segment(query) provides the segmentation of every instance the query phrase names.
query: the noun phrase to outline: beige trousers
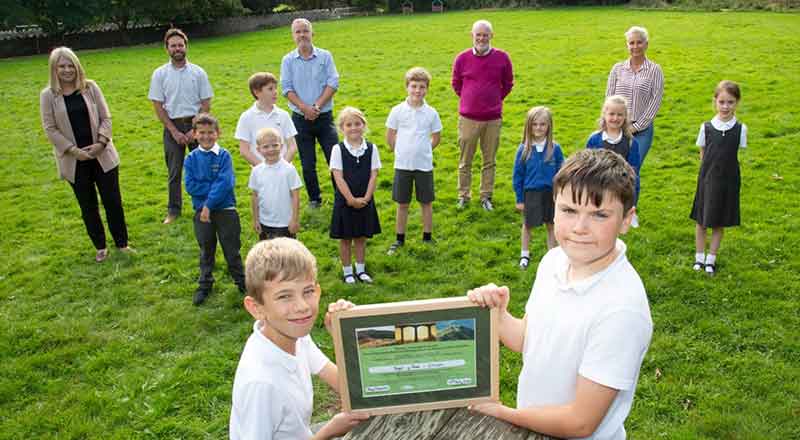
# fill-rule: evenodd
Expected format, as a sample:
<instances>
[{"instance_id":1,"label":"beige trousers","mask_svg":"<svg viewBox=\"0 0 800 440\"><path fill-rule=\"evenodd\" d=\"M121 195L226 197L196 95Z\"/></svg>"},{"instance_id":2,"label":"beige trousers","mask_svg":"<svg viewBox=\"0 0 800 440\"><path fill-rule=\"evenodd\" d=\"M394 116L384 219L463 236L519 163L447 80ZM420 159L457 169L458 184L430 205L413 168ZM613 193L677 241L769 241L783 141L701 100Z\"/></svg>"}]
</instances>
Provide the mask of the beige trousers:
<instances>
[{"instance_id":1,"label":"beige trousers","mask_svg":"<svg viewBox=\"0 0 800 440\"><path fill-rule=\"evenodd\" d=\"M460 151L458 185L458 194L460 198L471 199L472 162L476 152L478 141L480 141L482 160L480 188L480 196L481 200L492 197L496 168L496 158L499 142L502 119L487 121L476 121L459 115L458 124L458 140Z\"/></svg>"}]
</instances>

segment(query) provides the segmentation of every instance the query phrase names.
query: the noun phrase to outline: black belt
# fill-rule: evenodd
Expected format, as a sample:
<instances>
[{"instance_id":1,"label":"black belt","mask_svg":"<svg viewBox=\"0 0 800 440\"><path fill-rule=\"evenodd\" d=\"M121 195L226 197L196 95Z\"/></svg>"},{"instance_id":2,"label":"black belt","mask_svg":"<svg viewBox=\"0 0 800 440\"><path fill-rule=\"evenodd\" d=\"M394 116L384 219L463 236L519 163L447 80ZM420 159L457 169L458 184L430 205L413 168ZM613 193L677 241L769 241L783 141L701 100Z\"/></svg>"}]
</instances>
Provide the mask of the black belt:
<instances>
[{"instance_id":1,"label":"black belt","mask_svg":"<svg viewBox=\"0 0 800 440\"><path fill-rule=\"evenodd\" d=\"M188 117L172 118L171 121L175 123L191 124L196 116L186 116Z\"/></svg>"}]
</instances>

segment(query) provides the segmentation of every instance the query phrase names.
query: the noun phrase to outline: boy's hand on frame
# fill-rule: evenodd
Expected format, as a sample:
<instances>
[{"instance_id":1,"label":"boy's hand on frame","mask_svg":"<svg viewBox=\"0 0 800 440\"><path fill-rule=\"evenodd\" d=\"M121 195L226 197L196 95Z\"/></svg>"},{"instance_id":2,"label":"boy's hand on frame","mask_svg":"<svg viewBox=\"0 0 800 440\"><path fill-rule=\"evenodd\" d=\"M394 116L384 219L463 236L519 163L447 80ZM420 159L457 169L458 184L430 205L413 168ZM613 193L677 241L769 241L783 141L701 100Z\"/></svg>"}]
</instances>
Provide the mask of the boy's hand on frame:
<instances>
[{"instance_id":1,"label":"boy's hand on frame","mask_svg":"<svg viewBox=\"0 0 800 440\"><path fill-rule=\"evenodd\" d=\"M502 311L507 310L510 294L508 287L504 286L498 286L492 283L467 291L467 295L472 302L483 307L494 308L498 308Z\"/></svg>"},{"instance_id":2,"label":"boy's hand on frame","mask_svg":"<svg viewBox=\"0 0 800 440\"><path fill-rule=\"evenodd\" d=\"M488 402L472 405L467 408L471 411L483 414L495 418L502 419L501 414L504 410L508 408L500 403L492 401L493 402Z\"/></svg>"},{"instance_id":3,"label":"boy's hand on frame","mask_svg":"<svg viewBox=\"0 0 800 440\"><path fill-rule=\"evenodd\" d=\"M262 231L261 224L260 226L260 221L256 220L253 220L253 228L256 233L260 234Z\"/></svg>"},{"instance_id":4,"label":"boy's hand on frame","mask_svg":"<svg viewBox=\"0 0 800 440\"><path fill-rule=\"evenodd\" d=\"M294 235L295 233L296 235L300 228L299 226L299 222L295 220L291 220L288 226L288 228L290 233Z\"/></svg>"},{"instance_id":5,"label":"boy's hand on frame","mask_svg":"<svg viewBox=\"0 0 800 440\"><path fill-rule=\"evenodd\" d=\"M326 439L343 436L360 423L369 419L369 414L363 413L358 413L342 412L337 414L320 430L319 434L321 438Z\"/></svg>"},{"instance_id":6,"label":"boy's hand on frame","mask_svg":"<svg viewBox=\"0 0 800 440\"><path fill-rule=\"evenodd\" d=\"M518 211L523 212L524 210L524 203L517 203L516 202L515 207Z\"/></svg>"},{"instance_id":7,"label":"boy's hand on frame","mask_svg":"<svg viewBox=\"0 0 800 440\"><path fill-rule=\"evenodd\" d=\"M324 320L324 324L329 334L332 334L332 323L333 317L337 312L350 309L356 306L355 304L349 301L343 299L339 299L339 300L328 305L328 310L325 315Z\"/></svg>"}]
</instances>

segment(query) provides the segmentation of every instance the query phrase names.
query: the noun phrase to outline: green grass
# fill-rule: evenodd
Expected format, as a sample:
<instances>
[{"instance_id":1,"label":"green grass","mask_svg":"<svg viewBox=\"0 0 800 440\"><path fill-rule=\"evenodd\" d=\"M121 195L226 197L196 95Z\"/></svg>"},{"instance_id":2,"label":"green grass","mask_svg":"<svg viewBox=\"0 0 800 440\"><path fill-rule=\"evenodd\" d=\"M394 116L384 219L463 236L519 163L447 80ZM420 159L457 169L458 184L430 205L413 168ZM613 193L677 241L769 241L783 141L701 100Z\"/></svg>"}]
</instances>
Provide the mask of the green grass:
<instances>
[{"instance_id":1,"label":"green grass","mask_svg":"<svg viewBox=\"0 0 800 440\"><path fill-rule=\"evenodd\" d=\"M362 303L463 295L467 289L490 281L511 286L513 313L521 315L536 270L517 270L519 215L514 211L510 177L515 148L527 108L541 103L554 109L556 137L568 154L578 150L595 126L610 66L626 57L623 34L629 25L642 24L652 33L649 57L663 66L666 80L665 99L656 123L655 141L642 172L641 228L626 235L630 258L647 287L655 328L652 344L643 365L634 406L625 426L632 438L727 439L795 438L800 430L800 360L798 175L800 134L798 76L799 16L791 14L650 12L592 8L533 11L491 11L364 18L315 24L316 43L333 52L342 78L335 106L355 105L365 111L384 163L376 198L385 232L368 243L368 262L377 284L349 287L339 282L338 243L326 237L331 207L303 212L301 238L318 258L324 305L340 296ZM169 227L160 225L167 199L160 128L146 97L151 70L167 61L161 45L79 52L88 74L102 86L114 117L114 138L122 157L121 184L132 243L140 252L130 258L114 251L105 263L96 265L70 185L58 179L53 157L38 120L38 93L47 81L46 56L0 60L0 100L4 105L0 128L7 135L0 153L0 357L0 438L80 439L177 438L225 438L233 373L252 324L233 285L219 266L216 290L204 307L192 307L198 252L188 217ZM484 16L496 25L495 45L508 50L514 62L517 83L505 106L494 213L487 214L474 205L462 213L455 209L457 101L448 83L453 55L470 45L469 25ZM714 280L691 273L694 225L688 219L698 166L694 139L700 123L713 115L710 105L713 86L723 77L741 82L744 93L738 115L750 128L749 147L742 155L742 227L727 230L720 255L720 274ZM425 65L435 77L427 101L440 111L445 129L436 153L435 248L422 247L418 205L412 205L408 245L394 258L384 254L393 237L394 207L390 199L392 156L383 146L383 124L390 108L404 98L403 73L413 65ZM293 47L287 28L190 42L189 59L207 69L216 94L212 106L223 126L222 144L233 150L236 118L252 103L245 81L254 70L279 71L280 58ZM502 400L513 405L520 358L504 349L501 364ZM249 225L246 164L236 157L237 194L244 225ZM327 419L335 408L335 398L318 387L315 420ZM313 334L322 349L332 357L332 345L320 322ZM533 261L544 253L543 231L535 231ZM256 241L255 232L243 230L243 253ZM324 195L331 200L330 183L324 183Z\"/></svg>"}]
</instances>

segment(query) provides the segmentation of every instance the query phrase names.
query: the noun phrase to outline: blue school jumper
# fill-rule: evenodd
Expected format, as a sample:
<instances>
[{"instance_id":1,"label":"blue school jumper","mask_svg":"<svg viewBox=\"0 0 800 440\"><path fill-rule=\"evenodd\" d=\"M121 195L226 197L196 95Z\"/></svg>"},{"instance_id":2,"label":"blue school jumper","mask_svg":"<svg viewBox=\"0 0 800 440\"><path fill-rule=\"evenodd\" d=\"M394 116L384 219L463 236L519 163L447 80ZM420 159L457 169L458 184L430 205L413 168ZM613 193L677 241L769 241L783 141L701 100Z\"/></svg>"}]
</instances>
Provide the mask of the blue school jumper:
<instances>
[{"instance_id":1,"label":"blue school jumper","mask_svg":"<svg viewBox=\"0 0 800 440\"><path fill-rule=\"evenodd\" d=\"M523 160L524 143L521 143L516 154L512 178L513 186L516 196L516 203L523 203L525 198L524 191L533 191L552 190L553 178L563 164L564 158L559 144L554 143L551 157L546 161L547 149L540 153L532 146L531 154L527 160Z\"/></svg>"}]
</instances>

